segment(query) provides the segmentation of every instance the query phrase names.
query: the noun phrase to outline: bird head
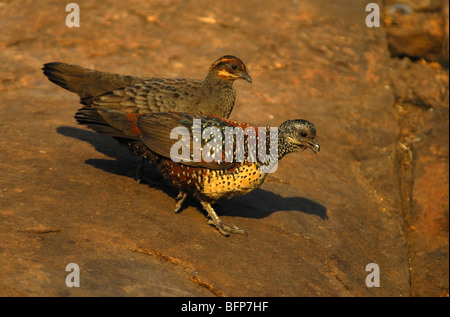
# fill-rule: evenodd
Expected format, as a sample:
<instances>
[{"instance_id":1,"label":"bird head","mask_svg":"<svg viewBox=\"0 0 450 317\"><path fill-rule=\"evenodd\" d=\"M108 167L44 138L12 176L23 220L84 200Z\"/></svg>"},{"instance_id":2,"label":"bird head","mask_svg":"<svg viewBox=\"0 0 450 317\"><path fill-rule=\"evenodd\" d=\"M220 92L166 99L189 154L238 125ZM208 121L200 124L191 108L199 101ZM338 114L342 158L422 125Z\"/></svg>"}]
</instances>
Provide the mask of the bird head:
<instances>
[{"instance_id":1,"label":"bird head","mask_svg":"<svg viewBox=\"0 0 450 317\"><path fill-rule=\"evenodd\" d=\"M218 76L219 78L232 81L239 79L243 79L251 83L252 80L247 71L244 63L238 58L234 56L229 55L225 55L214 62L210 67L208 76Z\"/></svg>"},{"instance_id":2,"label":"bird head","mask_svg":"<svg viewBox=\"0 0 450 317\"><path fill-rule=\"evenodd\" d=\"M281 157L289 153L305 150L309 148L315 153L321 150L318 142L316 138L316 131L315 127L311 122L300 119L295 120L289 120L285 122L280 126L278 131L279 147L279 156Z\"/></svg>"}]
</instances>

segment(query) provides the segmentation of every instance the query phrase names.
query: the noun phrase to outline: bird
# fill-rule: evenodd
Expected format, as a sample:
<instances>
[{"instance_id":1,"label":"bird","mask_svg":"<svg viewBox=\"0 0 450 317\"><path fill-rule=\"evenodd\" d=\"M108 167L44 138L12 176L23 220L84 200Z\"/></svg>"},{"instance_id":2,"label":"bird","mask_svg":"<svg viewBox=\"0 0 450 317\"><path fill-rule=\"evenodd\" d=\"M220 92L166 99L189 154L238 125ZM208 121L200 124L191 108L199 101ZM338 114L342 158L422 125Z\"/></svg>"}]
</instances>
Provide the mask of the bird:
<instances>
[{"instance_id":1,"label":"bird","mask_svg":"<svg viewBox=\"0 0 450 317\"><path fill-rule=\"evenodd\" d=\"M139 155L148 162L155 165L164 178L180 191L176 199L175 213L179 213L185 200L189 196L196 198L207 212L209 217L208 224L213 225L223 236L228 236L232 233L248 234L245 230L226 224L219 218L212 205L220 200L246 194L263 184L264 180L281 158L290 153L311 149L315 153L321 150L316 137L316 129L313 123L303 119L287 120L274 130L266 128L260 131L257 125L199 113L195 114L180 112L150 113L126 113L111 109L84 108L75 115L78 122L99 133L141 141L138 147L133 148L134 154ZM260 155L259 148L261 142L266 142L265 155ZM195 143L200 146L201 157L196 157ZM258 148L258 155L255 154L254 148ZM236 131L244 132L240 136ZM272 152L272 145L276 150ZM270 147L270 154L266 151Z\"/></svg>"},{"instance_id":2,"label":"bird","mask_svg":"<svg viewBox=\"0 0 450 317\"><path fill-rule=\"evenodd\" d=\"M234 80L243 79L251 83L252 79L248 73L245 64L237 57L230 55L224 55L211 64L205 79L169 78L143 77L126 76L88 69L79 66L56 62L45 63L42 69L45 76L52 82L63 88L79 95L81 104L87 107L112 109L128 113L142 113L176 111L208 114L228 118L235 104L236 91L233 87Z\"/></svg>"},{"instance_id":3,"label":"bird","mask_svg":"<svg viewBox=\"0 0 450 317\"><path fill-rule=\"evenodd\" d=\"M75 93L80 97L80 103L86 108L101 108L112 109L127 113L143 113L176 111L208 114L228 118L232 111L235 103L236 93L233 84L235 80L243 79L251 83L252 81L244 63L238 57L231 55L224 55L211 64L205 79L138 77L122 75L88 69L80 66L57 62L45 63L42 69L45 76L52 82L65 89ZM140 145L140 141L116 137L118 142L132 148ZM139 159L135 177L138 182L142 179L143 164Z\"/></svg>"}]
</instances>

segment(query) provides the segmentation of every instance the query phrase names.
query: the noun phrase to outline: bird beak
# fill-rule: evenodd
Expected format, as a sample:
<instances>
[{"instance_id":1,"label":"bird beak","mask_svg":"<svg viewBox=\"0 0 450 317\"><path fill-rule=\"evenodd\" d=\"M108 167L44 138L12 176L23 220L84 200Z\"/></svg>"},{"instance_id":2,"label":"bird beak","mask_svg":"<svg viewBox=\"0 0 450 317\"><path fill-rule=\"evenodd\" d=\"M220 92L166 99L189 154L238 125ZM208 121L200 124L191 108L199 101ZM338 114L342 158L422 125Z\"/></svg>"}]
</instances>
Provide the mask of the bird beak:
<instances>
[{"instance_id":1,"label":"bird beak","mask_svg":"<svg viewBox=\"0 0 450 317\"><path fill-rule=\"evenodd\" d=\"M248 73L246 72L241 74L241 78L249 82L250 83L252 83L252 79Z\"/></svg>"},{"instance_id":2,"label":"bird beak","mask_svg":"<svg viewBox=\"0 0 450 317\"><path fill-rule=\"evenodd\" d=\"M317 140L313 140L315 141L308 141L307 144L308 142L308 147L315 153L319 152L320 150L320 146Z\"/></svg>"}]
</instances>

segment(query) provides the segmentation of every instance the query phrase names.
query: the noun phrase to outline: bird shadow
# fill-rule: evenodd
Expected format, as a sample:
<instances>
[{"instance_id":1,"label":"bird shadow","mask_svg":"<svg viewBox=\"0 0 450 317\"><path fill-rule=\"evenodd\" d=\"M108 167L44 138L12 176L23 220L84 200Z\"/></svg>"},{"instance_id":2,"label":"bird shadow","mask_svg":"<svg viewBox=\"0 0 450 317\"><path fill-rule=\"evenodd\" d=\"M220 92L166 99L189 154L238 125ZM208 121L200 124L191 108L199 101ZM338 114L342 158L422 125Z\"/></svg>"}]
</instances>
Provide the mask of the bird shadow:
<instances>
[{"instance_id":1,"label":"bird shadow","mask_svg":"<svg viewBox=\"0 0 450 317\"><path fill-rule=\"evenodd\" d=\"M102 135L91 131L73 127L61 126L55 130L60 134L64 136L73 138L84 141L92 145L95 149L97 151L113 159L89 159L85 161L85 163L107 172L123 176L132 177L136 167L137 161L135 157L130 153L126 147L121 145L110 136Z\"/></svg>"},{"instance_id":2,"label":"bird shadow","mask_svg":"<svg viewBox=\"0 0 450 317\"><path fill-rule=\"evenodd\" d=\"M328 219L326 207L312 200L302 197L285 197L262 188L257 188L248 194L241 196L234 197L228 200L223 200L213 206L220 215L260 219L268 216L273 213L281 210L286 211L296 211L311 215L316 215L324 220ZM113 159L91 159L85 160L86 164L90 165L109 173L134 178L136 174L137 165L139 164L136 157L130 153L128 149L109 136L102 135L91 131L73 127L65 126L60 126L55 130L61 135L81 140L89 143L99 152ZM144 182L150 186L161 190L174 199L179 192L165 180L162 177L153 165L146 164L145 171L146 178L151 182ZM195 206L204 213L202 206L195 200L191 198L184 205L184 209L189 205Z\"/></svg>"},{"instance_id":3,"label":"bird shadow","mask_svg":"<svg viewBox=\"0 0 450 317\"><path fill-rule=\"evenodd\" d=\"M311 215L315 215L324 220L328 219L327 211L326 207L310 199L302 197L285 197L268 190L262 188L258 188L244 196L233 197L232 199L220 202L220 208L218 212L223 215L236 216L240 216L245 215L245 217L259 219L264 218L275 212L282 211L295 211Z\"/></svg>"}]
</instances>

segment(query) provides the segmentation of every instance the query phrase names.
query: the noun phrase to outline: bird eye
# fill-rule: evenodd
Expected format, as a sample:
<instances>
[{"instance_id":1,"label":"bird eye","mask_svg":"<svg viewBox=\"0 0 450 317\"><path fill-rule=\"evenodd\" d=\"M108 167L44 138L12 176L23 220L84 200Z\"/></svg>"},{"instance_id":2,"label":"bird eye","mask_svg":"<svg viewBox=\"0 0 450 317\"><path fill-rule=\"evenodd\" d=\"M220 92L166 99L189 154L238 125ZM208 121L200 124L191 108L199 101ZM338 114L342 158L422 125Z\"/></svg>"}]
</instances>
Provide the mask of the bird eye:
<instances>
[{"instance_id":1,"label":"bird eye","mask_svg":"<svg viewBox=\"0 0 450 317\"><path fill-rule=\"evenodd\" d=\"M235 64L233 64L231 65L232 69L237 69L237 65Z\"/></svg>"},{"instance_id":2,"label":"bird eye","mask_svg":"<svg viewBox=\"0 0 450 317\"><path fill-rule=\"evenodd\" d=\"M301 137L305 138L306 136L307 138L307 133L303 131L300 133Z\"/></svg>"}]
</instances>

